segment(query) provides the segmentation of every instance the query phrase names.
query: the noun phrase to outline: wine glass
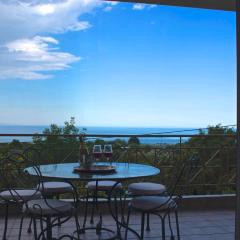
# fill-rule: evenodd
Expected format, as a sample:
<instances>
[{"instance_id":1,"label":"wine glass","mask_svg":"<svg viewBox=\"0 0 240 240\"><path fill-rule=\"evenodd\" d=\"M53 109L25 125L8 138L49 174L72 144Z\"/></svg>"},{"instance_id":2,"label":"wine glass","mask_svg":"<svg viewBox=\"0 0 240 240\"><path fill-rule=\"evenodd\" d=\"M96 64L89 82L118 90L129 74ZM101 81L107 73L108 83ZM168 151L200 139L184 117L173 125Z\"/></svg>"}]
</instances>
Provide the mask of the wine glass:
<instances>
[{"instance_id":1,"label":"wine glass","mask_svg":"<svg viewBox=\"0 0 240 240\"><path fill-rule=\"evenodd\" d=\"M97 162L102 156L102 149L101 145L94 145L93 148L93 155Z\"/></svg>"},{"instance_id":2,"label":"wine glass","mask_svg":"<svg viewBox=\"0 0 240 240\"><path fill-rule=\"evenodd\" d=\"M112 158L113 153L112 146L111 144L106 144L108 145L104 145L104 155L107 159L108 162L110 158Z\"/></svg>"}]
</instances>

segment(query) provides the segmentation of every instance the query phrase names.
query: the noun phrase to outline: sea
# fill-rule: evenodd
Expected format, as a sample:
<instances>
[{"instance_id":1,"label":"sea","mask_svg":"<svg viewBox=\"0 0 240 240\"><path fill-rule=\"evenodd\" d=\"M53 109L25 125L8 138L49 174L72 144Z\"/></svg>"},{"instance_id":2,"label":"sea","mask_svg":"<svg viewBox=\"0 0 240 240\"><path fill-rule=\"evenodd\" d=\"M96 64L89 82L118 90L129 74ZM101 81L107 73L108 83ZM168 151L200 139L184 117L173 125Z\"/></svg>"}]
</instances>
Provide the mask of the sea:
<instances>
[{"instance_id":1,"label":"sea","mask_svg":"<svg viewBox=\"0 0 240 240\"><path fill-rule=\"evenodd\" d=\"M157 128L139 127L140 128L128 127L79 127L79 131L88 134L96 134L125 135L127 134L132 135L155 134L165 134L169 135L184 134L198 134L198 129L182 128L165 128L161 127ZM27 125L22 126L14 125L0 125L0 134L29 134L42 133L44 129L48 128L50 126L39 125L25 126ZM162 137L140 137L139 139L141 144L174 144L179 143L180 140L179 137ZM22 142L31 142L33 137L0 137L0 142L10 142L14 139L18 140ZM115 140L116 138L114 137L112 138L106 138L103 140ZM117 138L120 139L127 141L129 138ZM95 141L95 137L88 140L91 141ZM183 138L182 141L185 141L189 138Z\"/></svg>"}]
</instances>

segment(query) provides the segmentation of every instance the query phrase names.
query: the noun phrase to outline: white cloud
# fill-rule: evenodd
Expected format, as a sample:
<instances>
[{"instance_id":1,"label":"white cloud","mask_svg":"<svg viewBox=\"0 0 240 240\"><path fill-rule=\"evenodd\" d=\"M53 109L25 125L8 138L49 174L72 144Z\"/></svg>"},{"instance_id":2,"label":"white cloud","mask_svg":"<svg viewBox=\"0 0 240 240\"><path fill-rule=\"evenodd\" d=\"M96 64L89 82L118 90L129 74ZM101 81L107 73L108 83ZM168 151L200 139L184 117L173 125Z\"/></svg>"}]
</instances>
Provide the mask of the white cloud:
<instances>
[{"instance_id":1,"label":"white cloud","mask_svg":"<svg viewBox=\"0 0 240 240\"><path fill-rule=\"evenodd\" d=\"M149 9L155 8L158 6L155 4L143 4L137 3L133 5L132 9L134 10L138 10Z\"/></svg>"},{"instance_id":2,"label":"white cloud","mask_svg":"<svg viewBox=\"0 0 240 240\"><path fill-rule=\"evenodd\" d=\"M113 6L114 6L118 4L120 2L116 1L109 1L105 3Z\"/></svg>"},{"instance_id":3,"label":"white cloud","mask_svg":"<svg viewBox=\"0 0 240 240\"><path fill-rule=\"evenodd\" d=\"M147 6L144 4L140 4L138 3L133 5L133 10L142 10Z\"/></svg>"},{"instance_id":4,"label":"white cloud","mask_svg":"<svg viewBox=\"0 0 240 240\"><path fill-rule=\"evenodd\" d=\"M107 5L102 9L106 12L108 12L112 11L114 6L118 5L119 2L115 1L105 1L105 5Z\"/></svg>"},{"instance_id":5,"label":"white cloud","mask_svg":"<svg viewBox=\"0 0 240 240\"><path fill-rule=\"evenodd\" d=\"M103 10L107 12L111 11L113 8L112 6L106 6Z\"/></svg>"},{"instance_id":6,"label":"white cloud","mask_svg":"<svg viewBox=\"0 0 240 240\"><path fill-rule=\"evenodd\" d=\"M57 45L58 41L51 37L47 37L37 36L31 39L19 39L15 41L8 43L4 46L1 47L0 58L0 79L17 78L27 80L35 80L51 78L53 76L45 73L51 71L63 70L69 68L71 63L79 60L80 58L73 55L69 53L59 51L58 47L52 48L51 45Z\"/></svg>"},{"instance_id":7,"label":"white cloud","mask_svg":"<svg viewBox=\"0 0 240 240\"><path fill-rule=\"evenodd\" d=\"M88 22L86 21L83 21L79 22L71 26L70 24L68 27L68 31L78 31L90 28L91 26L92 25Z\"/></svg>"},{"instance_id":8,"label":"white cloud","mask_svg":"<svg viewBox=\"0 0 240 240\"><path fill-rule=\"evenodd\" d=\"M51 75L45 72L56 70L61 70L67 68L72 63L80 59L69 53L62 52L57 48L52 49L49 45L57 45L58 41L54 38L48 36L52 34L61 34L70 31L78 31L86 29L92 26L89 22L80 20L82 14L91 12L94 8L104 5L98 0L0 0L0 30L1 34L0 41L0 78L40 79L49 78Z\"/></svg>"},{"instance_id":9,"label":"white cloud","mask_svg":"<svg viewBox=\"0 0 240 240\"><path fill-rule=\"evenodd\" d=\"M156 8L158 6L156 4L153 4L149 5L149 8Z\"/></svg>"},{"instance_id":10,"label":"white cloud","mask_svg":"<svg viewBox=\"0 0 240 240\"><path fill-rule=\"evenodd\" d=\"M13 0L0 0L0 26L1 34L2 32L0 42L5 41L11 41L17 39L17 38L32 37L35 35L42 33L62 33L66 31L72 30L76 31L76 29L80 30L88 28L91 25L85 21L78 20L82 14L90 12L93 9L101 4L99 0L54 0L50 1L34 0L25 1Z\"/></svg>"},{"instance_id":11,"label":"white cloud","mask_svg":"<svg viewBox=\"0 0 240 240\"><path fill-rule=\"evenodd\" d=\"M41 4L43 5L39 5L35 7L36 12L39 13L39 14L44 16L45 15L52 14L54 13L56 8L55 8L53 4Z\"/></svg>"}]
</instances>

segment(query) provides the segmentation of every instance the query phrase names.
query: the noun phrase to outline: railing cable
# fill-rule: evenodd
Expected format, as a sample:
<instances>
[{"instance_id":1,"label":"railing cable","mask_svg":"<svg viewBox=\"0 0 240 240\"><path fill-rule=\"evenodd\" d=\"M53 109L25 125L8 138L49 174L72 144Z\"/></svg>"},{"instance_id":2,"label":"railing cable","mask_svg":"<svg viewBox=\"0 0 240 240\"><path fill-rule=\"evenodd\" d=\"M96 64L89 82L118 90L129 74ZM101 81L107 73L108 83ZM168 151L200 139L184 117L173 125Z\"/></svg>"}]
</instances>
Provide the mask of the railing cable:
<instances>
[{"instance_id":1,"label":"railing cable","mask_svg":"<svg viewBox=\"0 0 240 240\"><path fill-rule=\"evenodd\" d=\"M170 134L182 132L196 131L207 130L211 128L212 127L205 127L207 128L202 128L190 129L176 130L164 132L152 133L147 133L143 135L157 135L166 134ZM221 126L221 128L227 128L236 126L236 124L231 124L233 125L229 125Z\"/></svg>"}]
</instances>

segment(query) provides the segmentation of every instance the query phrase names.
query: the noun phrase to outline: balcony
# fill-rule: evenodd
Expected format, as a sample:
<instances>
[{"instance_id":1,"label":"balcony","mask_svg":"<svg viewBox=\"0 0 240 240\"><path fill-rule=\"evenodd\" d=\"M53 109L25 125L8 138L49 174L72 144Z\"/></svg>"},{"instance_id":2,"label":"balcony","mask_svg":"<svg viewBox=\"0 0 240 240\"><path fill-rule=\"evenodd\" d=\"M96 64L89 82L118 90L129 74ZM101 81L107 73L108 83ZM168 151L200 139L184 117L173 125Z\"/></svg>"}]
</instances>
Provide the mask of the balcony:
<instances>
[{"instance_id":1,"label":"balcony","mask_svg":"<svg viewBox=\"0 0 240 240\"><path fill-rule=\"evenodd\" d=\"M64 135L24 134L1 134L1 154L12 152L21 152L29 146L37 147L41 152L40 164L77 162L79 151L79 137L83 137L90 148L96 143L100 144L109 143L113 144L113 154L112 161L117 162L138 163L142 163L158 167L161 171L159 175L144 179L138 179L133 181L151 181L158 182L168 185L173 168L176 162L183 164L187 160L193 171L191 175L188 179L184 179L179 185L177 191L184 195L179 212L181 239L194 240L222 239L226 240L234 238L235 224L235 183L236 163L235 158L236 154L235 135L223 135L219 134L211 135L119 135ZM8 231L8 239L16 239L18 235L20 217L20 207L13 209L10 215ZM160 239L161 235L160 223L158 217L152 216L150 220L151 231L146 233L144 239ZM105 214L103 217L103 225L114 229L115 225L104 203L100 203L101 208ZM54 230L55 236L65 233L72 233L74 230L74 224L70 221L61 227ZM140 230L140 215L134 213L130 222L131 227L139 232ZM128 144L129 138L150 140L153 139L158 144ZM22 239L33 239L33 234L26 233L29 221L27 218L24 222ZM80 195L85 195L84 183L76 183ZM80 207L79 215L80 223L82 222L83 214ZM0 221L0 229L3 229L4 219L3 216ZM166 230L167 240L171 236L168 227ZM19 139L18 141L6 142L9 138ZM123 183L125 188L134 180ZM129 233L128 239L135 239L137 238ZM69 198L66 194L61 198ZM2 207L1 211L2 215L4 212Z\"/></svg>"}]
</instances>

